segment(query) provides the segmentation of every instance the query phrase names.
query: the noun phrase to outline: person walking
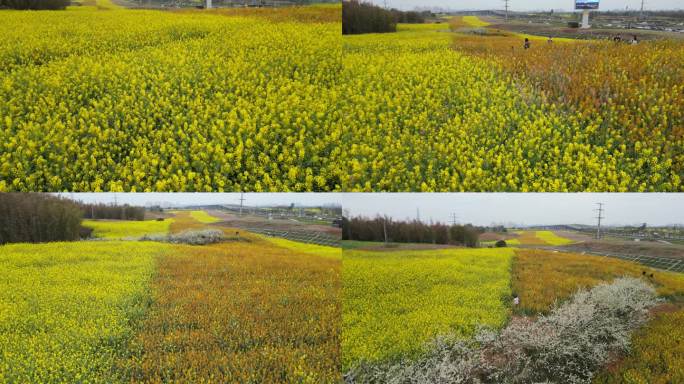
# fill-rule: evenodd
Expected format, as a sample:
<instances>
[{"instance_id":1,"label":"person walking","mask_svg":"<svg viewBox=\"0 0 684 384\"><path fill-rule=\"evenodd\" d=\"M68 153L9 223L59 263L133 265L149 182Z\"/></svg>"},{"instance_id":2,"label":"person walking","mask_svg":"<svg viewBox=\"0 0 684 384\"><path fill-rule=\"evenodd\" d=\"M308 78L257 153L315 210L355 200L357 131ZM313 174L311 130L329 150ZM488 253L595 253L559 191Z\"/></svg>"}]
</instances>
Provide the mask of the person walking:
<instances>
[{"instance_id":1,"label":"person walking","mask_svg":"<svg viewBox=\"0 0 684 384\"><path fill-rule=\"evenodd\" d=\"M530 48L530 42L528 38L525 38L524 43L524 49L526 50Z\"/></svg>"}]
</instances>

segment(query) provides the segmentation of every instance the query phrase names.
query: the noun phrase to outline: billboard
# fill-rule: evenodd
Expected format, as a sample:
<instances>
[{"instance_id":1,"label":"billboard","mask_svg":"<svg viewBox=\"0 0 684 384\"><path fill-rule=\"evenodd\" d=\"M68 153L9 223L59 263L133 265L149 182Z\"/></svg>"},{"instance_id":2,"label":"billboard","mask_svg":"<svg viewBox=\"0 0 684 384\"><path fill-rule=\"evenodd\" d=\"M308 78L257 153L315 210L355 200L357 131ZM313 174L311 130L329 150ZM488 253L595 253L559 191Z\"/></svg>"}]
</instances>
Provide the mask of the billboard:
<instances>
[{"instance_id":1,"label":"billboard","mask_svg":"<svg viewBox=\"0 0 684 384\"><path fill-rule=\"evenodd\" d=\"M575 0L575 9L579 10L588 9L598 9L599 7L599 0Z\"/></svg>"}]
</instances>

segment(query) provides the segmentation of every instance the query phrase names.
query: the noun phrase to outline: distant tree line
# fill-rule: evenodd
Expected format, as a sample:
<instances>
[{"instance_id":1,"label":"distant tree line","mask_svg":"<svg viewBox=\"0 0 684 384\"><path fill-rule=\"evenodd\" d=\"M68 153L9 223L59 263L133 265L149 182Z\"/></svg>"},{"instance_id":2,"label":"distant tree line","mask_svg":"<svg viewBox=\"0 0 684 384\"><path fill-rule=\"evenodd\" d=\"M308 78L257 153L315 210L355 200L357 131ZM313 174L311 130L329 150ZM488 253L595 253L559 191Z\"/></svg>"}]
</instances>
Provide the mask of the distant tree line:
<instances>
[{"instance_id":1,"label":"distant tree line","mask_svg":"<svg viewBox=\"0 0 684 384\"><path fill-rule=\"evenodd\" d=\"M419 24L426 23L428 18L435 17L430 11L417 12L419 11L404 11L393 9L391 11L397 23L414 24Z\"/></svg>"},{"instance_id":2,"label":"distant tree line","mask_svg":"<svg viewBox=\"0 0 684 384\"><path fill-rule=\"evenodd\" d=\"M70 200L45 194L21 193L1 193L0 198L0 244L19 242L73 241L79 239L81 227L82 211L78 204Z\"/></svg>"},{"instance_id":3,"label":"distant tree line","mask_svg":"<svg viewBox=\"0 0 684 384\"><path fill-rule=\"evenodd\" d=\"M425 23L427 17L433 17L432 13L428 11L421 12L413 11L407 12L395 9L388 10L364 1L354 0L342 0L343 10L342 9L343 18L343 34L381 33L390 32L396 32L396 27L397 23Z\"/></svg>"},{"instance_id":4,"label":"distant tree line","mask_svg":"<svg viewBox=\"0 0 684 384\"><path fill-rule=\"evenodd\" d=\"M87 204L81 203L79 205L83 213L83 218L90 219L128 220L144 220L145 214L145 209L141 207L126 205Z\"/></svg>"},{"instance_id":5,"label":"distant tree line","mask_svg":"<svg viewBox=\"0 0 684 384\"><path fill-rule=\"evenodd\" d=\"M342 24L343 34L383 33L390 32L396 32L396 22L394 14L390 11L384 9L369 3L352 0L348 1L344 0L342 2L343 7L342 12Z\"/></svg>"},{"instance_id":6,"label":"distant tree line","mask_svg":"<svg viewBox=\"0 0 684 384\"><path fill-rule=\"evenodd\" d=\"M412 243L452 244L473 247L478 246L479 235L483 230L471 225L448 225L440 223L427 224L417 220L407 221L396 221L390 218L378 216L374 218L359 217L343 218L343 240L351 240L384 242L387 237L387 242Z\"/></svg>"},{"instance_id":7,"label":"distant tree line","mask_svg":"<svg viewBox=\"0 0 684 384\"><path fill-rule=\"evenodd\" d=\"M0 0L0 8L6 8L22 10L62 10L66 8L72 2L69 0Z\"/></svg>"}]
</instances>

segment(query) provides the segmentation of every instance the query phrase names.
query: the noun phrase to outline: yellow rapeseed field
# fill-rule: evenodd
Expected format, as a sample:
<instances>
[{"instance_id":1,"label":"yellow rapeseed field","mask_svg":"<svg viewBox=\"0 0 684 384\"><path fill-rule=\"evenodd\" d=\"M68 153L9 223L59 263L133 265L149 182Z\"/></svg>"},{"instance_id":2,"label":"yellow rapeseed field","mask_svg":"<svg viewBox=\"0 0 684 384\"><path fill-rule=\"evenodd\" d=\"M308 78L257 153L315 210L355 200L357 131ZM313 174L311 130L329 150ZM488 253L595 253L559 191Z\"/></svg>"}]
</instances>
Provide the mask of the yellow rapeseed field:
<instances>
[{"instance_id":1,"label":"yellow rapeseed field","mask_svg":"<svg viewBox=\"0 0 684 384\"><path fill-rule=\"evenodd\" d=\"M473 335L478 325L498 327L504 324L509 315L510 283L510 268L513 249L451 249L447 250L377 252L349 250L343 250L343 306L342 337L343 367L345 371L362 362L376 362L415 356L424 350L425 346L437 336L448 335L459 337L468 337Z\"/></svg>"},{"instance_id":2,"label":"yellow rapeseed field","mask_svg":"<svg viewBox=\"0 0 684 384\"><path fill-rule=\"evenodd\" d=\"M117 239L132 238L138 238L147 235L155 235L168 233L174 219L166 219L162 221L151 220L137 221L111 220L83 220L82 224L84 227L93 228L93 236L99 238Z\"/></svg>"},{"instance_id":3,"label":"yellow rapeseed field","mask_svg":"<svg viewBox=\"0 0 684 384\"><path fill-rule=\"evenodd\" d=\"M335 87L341 68L340 6L240 12L173 12L94 8L53 12L22 12L0 11L0 117L0 190L63 191L121 191L324 190L339 189L342 171L339 166L341 128L338 123L341 95Z\"/></svg>"},{"instance_id":4,"label":"yellow rapeseed field","mask_svg":"<svg viewBox=\"0 0 684 384\"><path fill-rule=\"evenodd\" d=\"M135 332L135 325L144 314L149 302L149 283L154 272L154 259L165 255L171 248L166 244L131 242L79 242L75 243L15 244L0 247L0 360L0 383L102 383L125 382L125 372L118 369L120 359L125 358L129 342Z\"/></svg>"},{"instance_id":5,"label":"yellow rapeseed field","mask_svg":"<svg viewBox=\"0 0 684 384\"><path fill-rule=\"evenodd\" d=\"M428 26L399 28L399 33L343 36L344 64L341 87L349 99L343 114L343 126L347 127L344 157L350 161L342 186L350 190L482 191L682 191L683 106L682 89L684 43L645 43L643 47L567 44L538 48L523 52L521 36L506 37L492 49L486 49L496 36L452 34L447 23Z\"/></svg>"}]
</instances>

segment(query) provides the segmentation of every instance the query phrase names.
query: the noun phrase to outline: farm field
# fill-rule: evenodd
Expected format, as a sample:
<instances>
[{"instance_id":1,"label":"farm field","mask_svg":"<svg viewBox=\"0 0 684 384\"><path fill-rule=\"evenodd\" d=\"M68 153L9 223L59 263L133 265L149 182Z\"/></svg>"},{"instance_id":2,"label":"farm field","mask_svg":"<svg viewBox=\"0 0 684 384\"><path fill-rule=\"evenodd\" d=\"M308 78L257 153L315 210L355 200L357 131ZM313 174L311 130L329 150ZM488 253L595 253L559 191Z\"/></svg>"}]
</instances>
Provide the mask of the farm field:
<instances>
[{"instance_id":1,"label":"farm field","mask_svg":"<svg viewBox=\"0 0 684 384\"><path fill-rule=\"evenodd\" d=\"M453 334L459 337L469 337L474 333L478 324L500 327L504 324L510 313L503 299L510 296L510 265L513 253L511 249L443 250L378 252L351 250L343 250L343 319L342 336L343 368L347 371L363 363L375 363L419 355L424 351L425 345L437 336Z\"/></svg>"},{"instance_id":2,"label":"farm field","mask_svg":"<svg viewBox=\"0 0 684 384\"><path fill-rule=\"evenodd\" d=\"M339 107L342 97L336 87L341 69L340 5L268 10L181 12L118 9L105 5L105 9L87 7L51 12L0 11L0 30L5 38L0 44L0 191L199 191L248 190L253 191L326 190L341 189Z\"/></svg>"},{"instance_id":3,"label":"farm field","mask_svg":"<svg viewBox=\"0 0 684 384\"><path fill-rule=\"evenodd\" d=\"M341 259L338 249L304 245L283 245L243 231L239 239L228 237L221 243L194 246L145 241L125 241L111 240L37 244L11 244L0 247L0 273L7 278L0 283L0 380L6 382L194 382L242 382L303 383L336 382L340 380L341 286ZM181 221L189 225L193 216L203 218L202 214L185 211ZM122 222L134 227L141 222ZM202 229L198 220L192 229Z\"/></svg>"},{"instance_id":4,"label":"farm field","mask_svg":"<svg viewBox=\"0 0 684 384\"><path fill-rule=\"evenodd\" d=\"M146 235L167 234L174 220L172 219L166 219L163 221L150 220L138 221L105 220L83 220L82 225L93 229L93 237L100 238L114 239L137 238Z\"/></svg>"},{"instance_id":5,"label":"farm field","mask_svg":"<svg viewBox=\"0 0 684 384\"><path fill-rule=\"evenodd\" d=\"M452 20L452 24L399 25L397 33L343 36L344 66L341 84L343 93L352 95L343 115L343 125L349 128L354 137L363 137L364 141L344 148L344 155L351 161L349 174L342 184L351 190L481 191L682 191L684 134L682 130L684 103L681 86L684 82L684 41L648 41L636 47L602 42L560 41L552 45L534 38L531 50L522 50L523 36L499 34L474 20Z\"/></svg>"},{"instance_id":6,"label":"farm field","mask_svg":"<svg viewBox=\"0 0 684 384\"><path fill-rule=\"evenodd\" d=\"M343 252L343 366L348 378L357 383L398 380L402 382L418 382L444 377L476 377L478 370L468 370L479 359L470 354L478 343L489 343L490 353L511 340L525 341L525 332L536 327L563 327L577 309L565 312L563 305L580 306L578 289L604 289L607 296L611 286L598 287L602 284L627 284L623 278L631 276L652 287L660 301L645 313L644 324L625 334L631 341L626 349L602 363L592 367L592 372L579 381L583 383L676 382L682 378L682 352L678 329L674 328L684 312L684 275L655 270L630 262L593 256L531 249L500 249L373 252L347 248ZM579 330L570 326L556 330L570 341ZM460 322L461 304L469 307L468 322ZM545 344L537 352L540 360L554 349ZM481 326L500 333L499 340L487 333L480 333ZM511 298L518 295L520 302L515 306ZM470 356L473 360L458 360L459 356ZM456 281L450 280L450 276L458 276ZM497 369L496 364L485 369ZM460 260L466 267L458 267ZM483 382L500 382L492 379Z\"/></svg>"},{"instance_id":7,"label":"farm field","mask_svg":"<svg viewBox=\"0 0 684 384\"><path fill-rule=\"evenodd\" d=\"M519 236L511 240L517 240L510 243L507 239L508 244L523 245L564 245L572 243L574 241L559 236L551 231L535 231L526 230L514 232Z\"/></svg>"}]
</instances>

